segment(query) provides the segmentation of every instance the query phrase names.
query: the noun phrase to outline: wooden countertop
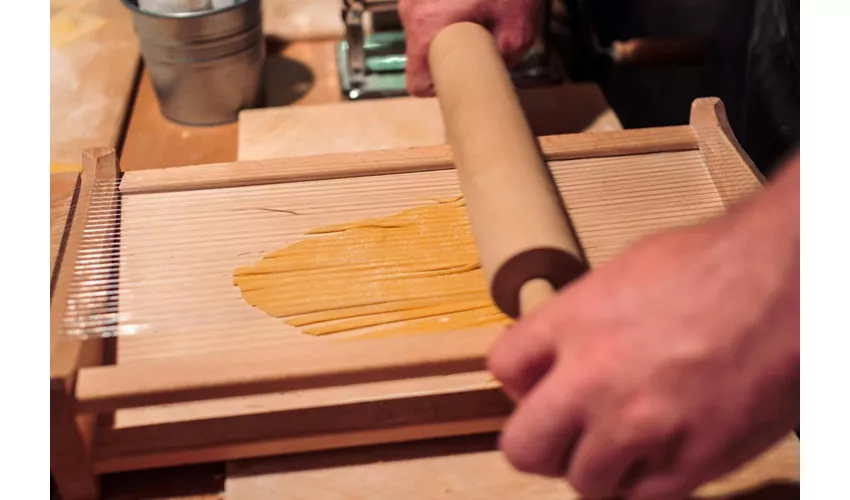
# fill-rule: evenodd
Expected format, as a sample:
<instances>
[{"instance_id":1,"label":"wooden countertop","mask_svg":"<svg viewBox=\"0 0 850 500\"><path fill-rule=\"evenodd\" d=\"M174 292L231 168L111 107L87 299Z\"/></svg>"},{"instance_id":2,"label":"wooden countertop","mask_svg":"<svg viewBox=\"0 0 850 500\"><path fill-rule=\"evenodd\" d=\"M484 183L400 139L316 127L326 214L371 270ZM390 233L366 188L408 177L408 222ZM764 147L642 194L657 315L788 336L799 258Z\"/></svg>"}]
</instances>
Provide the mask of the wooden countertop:
<instances>
[{"instance_id":1,"label":"wooden countertop","mask_svg":"<svg viewBox=\"0 0 850 500\"><path fill-rule=\"evenodd\" d=\"M147 72L143 70L120 159L121 169L125 171L236 161L237 153L238 123L234 123L218 126L194 127L175 124L166 120L160 113L152 85ZM268 51L265 80L267 105L271 106L298 105L338 102L342 99L336 73L334 41L324 41L288 43L273 39L268 42Z\"/></svg>"},{"instance_id":2,"label":"wooden countertop","mask_svg":"<svg viewBox=\"0 0 850 500\"><path fill-rule=\"evenodd\" d=\"M51 152L51 172L80 171L82 149L98 146L118 147L125 115L135 83L139 58L137 41L134 35L129 12L118 0L51 0L51 52L50 56L51 74L51 119L50 130Z\"/></svg>"}]
</instances>

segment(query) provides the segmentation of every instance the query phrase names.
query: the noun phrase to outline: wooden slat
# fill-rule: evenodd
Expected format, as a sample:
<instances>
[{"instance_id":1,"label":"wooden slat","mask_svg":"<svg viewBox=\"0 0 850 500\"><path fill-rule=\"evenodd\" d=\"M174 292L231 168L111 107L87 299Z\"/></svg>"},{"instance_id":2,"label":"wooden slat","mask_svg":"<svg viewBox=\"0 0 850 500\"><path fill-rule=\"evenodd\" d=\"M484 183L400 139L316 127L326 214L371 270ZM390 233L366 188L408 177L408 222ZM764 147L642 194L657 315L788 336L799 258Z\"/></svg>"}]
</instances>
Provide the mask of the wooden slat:
<instances>
[{"instance_id":1,"label":"wooden slat","mask_svg":"<svg viewBox=\"0 0 850 500\"><path fill-rule=\"evenodd\" d=\"M93 417L78 418L75 414L75 410L69 386L51 383L50 400L50 469L57 488L63 499L74 500L96 500L98 492L98 482L89 453L95 422Z\"/></svg>"},{"instance_id":2,"label":"wooden slat","mask_svg":"<svg viewBox=\"0 0 850 500\"><path fill-rule=\"evenodd\" d=\"M112 430L100 429L95 449L96 471L106 472L275 455L422 439L493 432L501 427L512 406L498 388L461 390L452 387L444 391L412 392L397 397L355 400L322 406L279 411L268 410L259 413L222 418L202 419Z\"/></svg>"},{"instance_id":3,"label":"wooden slat","mask_svg":"<svg viewBox=\"0 0 850 500\"><path fill-rule=\"evenodd\" d=\"M123 177L121 189L124 194L133 194L232 187L312 180L449 169L453 168L451 151L448 145L442 145L347 154L327 155L169 168L153 171L129 172ZM544 155L550 161L586 158L613 157L649 153L697 150L696 136L690 126L667 127L541 137L539 142Z\"/></svg>"},{"instance_id":4,"label":"wooden slat","mask_svg":"<svg viewBox=\"0 0 850 500\"><path fill-rule=\"evenodd\" d=\"M754 192L759 191L765 179L736 139L727 118L723 103L718 98L702 98L694 101L691 111L690 123L698 137L700 151L704 158L706 166L717 190L727 207L739 202L741 198L740 193L745 191Z\"/></svg>"},{"instance_id":5,"label":"wooden slat","mask_svg":"<svg viewBox=\"0 0 850 500\"><path fill-rule=\"evenodd\" d=\"M76 398L79 410L85 412L107 412L125 408L223 398L388 380L432 376L483 370L487 352L500 330L486 329L395 338L326 344L320 350L313 345L294 346L281 349L249 349L216 355L196 356L117 365L86 368L79 372L76 389Z\"/></svg>"},{"instance_id":6,"label":"wooden slat","mask_svg":"<svg viewBox=\"0 0 850 500\"><path fill-rule=\"evenodd\" d=\"M335 41L344 37L345 30L341 15L342 3L338 0L264 0L263 11L263 23L264 33L285 40L293 41L322 40L326 39Z\"/></svg>"},{"instance_id":7,"label":"wooden slat","mask_svg":"<svg viewBox=\"0 0 850 500\"><path fill-rule=\"evenodd\" d=\"M399 97L383 99L305 106L288 106L242 111L239 118L239 146L238 157L239 161L299 157L325 154L348 153L400 148L441 145L446 144L446 134L439 102L436 98ZM608 105L600 89L594 84L570 84L516 90L530 128L535 136L542 136L622 130L622 125Z\"/></svg>"},{"instance_id":8,"label":"wooden slat","mask_svg":"<svg viewBox=\"0 0 850 500\"><path fill-rule=\"evenodd\" d=\"M115 151L110 148L92 148L83 153L83 171L80 192L77 198L75 212L69 231L51 299L51 380L61 380L65 383L76 374L76 370L81 366L100 364L101 341L94 339L86 341L64 337L62 333L62 325L72 282L74 278L74 269L88 219L92 193L98 181L118 179L118 166ZM105 236L102 243L106 245L110 244L109 237Z\"/></svg>"}]
</instances>

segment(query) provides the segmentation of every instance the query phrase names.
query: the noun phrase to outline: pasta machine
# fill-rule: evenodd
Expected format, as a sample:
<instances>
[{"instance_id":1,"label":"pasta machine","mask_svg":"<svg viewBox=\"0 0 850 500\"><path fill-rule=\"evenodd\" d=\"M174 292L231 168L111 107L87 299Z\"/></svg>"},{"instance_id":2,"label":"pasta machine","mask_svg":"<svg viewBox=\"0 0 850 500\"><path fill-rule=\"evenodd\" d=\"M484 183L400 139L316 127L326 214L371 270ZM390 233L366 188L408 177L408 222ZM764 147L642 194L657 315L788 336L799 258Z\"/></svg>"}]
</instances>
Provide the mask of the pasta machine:
<instances>
[{"instance_id":1,"label":"pasta machine","mask_svg":"<svg viewBox=\"0 0 850 500\"><path fill-rule=\"evenodd\" d=\"M351 100L369 98L399 96L406 95L405 84L405 34L398 15L397 0L343 0L342 15L345 28L345 38L337 44L337 62L342 94ZM550 46L548 24L551 7L544 1L545 6L538 38L520 63L512 69L511 76L515 86L520 87L558 83L564 79L563 69L555 50Z\"/></svg>"}]
</instances>

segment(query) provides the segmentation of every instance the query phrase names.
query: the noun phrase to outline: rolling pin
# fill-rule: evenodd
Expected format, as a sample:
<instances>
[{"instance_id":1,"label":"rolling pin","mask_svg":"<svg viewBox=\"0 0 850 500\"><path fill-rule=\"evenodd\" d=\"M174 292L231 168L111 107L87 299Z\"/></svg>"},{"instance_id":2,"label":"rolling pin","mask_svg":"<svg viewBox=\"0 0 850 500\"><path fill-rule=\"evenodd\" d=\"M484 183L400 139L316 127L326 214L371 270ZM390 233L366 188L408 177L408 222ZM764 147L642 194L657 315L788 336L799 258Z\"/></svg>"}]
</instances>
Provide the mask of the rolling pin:
<instances>
[{"instance_id":1,"label":"rolling pin","mask_svg":"<svg viewBox=\"0 0 850 500\"><path fill-rule=\"evenodd\" d=\"M430 70L470 221L481 264L494 304L513 319L526 314L550 298L556 291L588 270L584 257L570 224L560 195L521 107L507 70L492 35L482 26L472 23L458 23L442 29L431 42L428 57Z\"/></svg>"}]
</instances>

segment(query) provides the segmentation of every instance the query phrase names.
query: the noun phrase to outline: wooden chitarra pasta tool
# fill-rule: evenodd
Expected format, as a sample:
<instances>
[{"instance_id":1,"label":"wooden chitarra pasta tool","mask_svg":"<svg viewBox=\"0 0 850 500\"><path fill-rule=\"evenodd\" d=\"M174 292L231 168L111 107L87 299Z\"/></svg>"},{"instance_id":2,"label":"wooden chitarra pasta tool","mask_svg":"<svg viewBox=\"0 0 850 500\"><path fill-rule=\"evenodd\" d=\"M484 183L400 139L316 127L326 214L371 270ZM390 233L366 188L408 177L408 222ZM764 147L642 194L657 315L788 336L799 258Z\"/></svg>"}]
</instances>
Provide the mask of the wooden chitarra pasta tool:
<instances>
[{"instance_id":1,"label":"wooden chitarra pasta tool","mask_svg":"<svg viewBox=\"0 0 850 500\"><path fill-rule=\"evenodd\" d=\"M586 270L604 263L642 236L717 215L761 187L761 178L731 133L721 103L712 97L694 101L688 125L632 130L532 137L489 34L475 25L459 24L445 29L434 41L429 58L450 144L353 153L190 166L121 173L114 150L99 147L86 151L67 219L51 274L51 472L65 500L96 498L99 474L112 472L497 431L512 408L485 368L486 356L502 328L474 328L366 339L341 334L316 337L248 304L234 284L234 271L311 236L311 229L384 217L462 194L485 278L496 306L512 318L525 314ZM403 241L399 253L409 261L417 259L416 241ZM288 296L309 297L309 286Z\"/></svg>"},{"instance_id":2,"label":"wooden chitarra pasta tool","mask_svg":"<svg viewBox=\"0 0 850 500\"><path fill-rule=\"evenodd\" d=\"M582 274L587 268L579 245L571 228L557 188L524 115L511 81L491 34L479 24L459 23L443 29L430 44L429 64L436 93L440 103L449 142L451 146L461 190L465 198L483 269L487 277L494 302L503 312L514 318L529 311L549 298L553 291Z\"/></svg>"}]
</instances>

